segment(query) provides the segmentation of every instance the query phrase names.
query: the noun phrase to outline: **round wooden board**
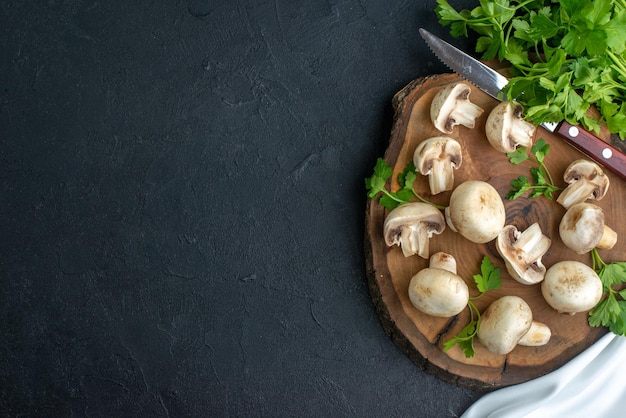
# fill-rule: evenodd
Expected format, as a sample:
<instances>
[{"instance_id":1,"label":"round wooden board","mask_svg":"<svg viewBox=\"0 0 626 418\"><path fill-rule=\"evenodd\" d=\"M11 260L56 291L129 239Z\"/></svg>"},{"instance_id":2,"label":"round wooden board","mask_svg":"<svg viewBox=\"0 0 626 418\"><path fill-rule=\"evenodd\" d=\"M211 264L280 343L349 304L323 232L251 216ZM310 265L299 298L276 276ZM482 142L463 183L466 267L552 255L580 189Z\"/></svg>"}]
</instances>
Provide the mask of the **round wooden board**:
<instances>
[{"instance_id":1,"label":"round wooden board","mask_svg":"<svg viewBox=\"0 0 626 418\"><path fill-rule=\"evenodd\" d=\"M476 303L481 312L494 300L503 295L517 295L526 300L532 309L534 318L548 325L554 333L549 343L542 347L517 347L507 355L491 354L475 340L476 355L467 359L457 346L445 353L441 348L443 343L455 335L469 322L468 308L454 318L435 318L422 313L413 307L408 298L408 284L414 274L427 266L429 261L416 256L405 258L399 247L386 247L383 237L383 224L388 211L376 202L369 201L367 206L365 247L369 288L383 327L405 354L422 369L446 381L477 390L489 390L527 381L541 376L558 368L591 345L608 331L604 328L590 328L587 322L587 314L565 315L558 313L548 306L541 295L540 285L525 286L515 281L508 275L503 261L497 252L494 241L481 245L472 243L448 228L440 235L434 235L430 242L430 254L443 250L457 259L458 274L467 281L472 296L478 293L472 278L480 269L480 261L486 255L501 269L503 283L500 289L489 292ZM487 181L496 188L503 199L507 215L507 224L513 224L522 230L535 222L539 223L544 233L552 239L552 246L542 260L547 268L560 260L577 260L590 265L590 255L578 255L564 246L559 237L558 226L565 209L553 200L542 197L531 199L524 197L511 201L505 199L511 180L521 175L529 176L529 170L534 164L530 161L517 165L511 164L506 156L491 147L484 134L484 125L489 112L498 102L473 86L470 100L485 110L472 129L457 127L451 136L461 143L463 150L463 163L455 173L455 185L473 179ZM434 94L444 86L462 80L452 73L415 80L394 96L395 117L389 146L383 158L394 168L391 187L397 189L397 176L411 159L416 146L424 139L442 135L430 122L430 104ZM607 222L618 234L618 242L612 250L599 252L606 262L626 260L626 225L622 208L626 198L626 185L609 171L611 184L607 197L596 203L605 210ZM538 128L535 140L543 138L552 146L545 162L558 185L563 186L562 175L569 162L584 156L544 129ZM419 176L414 185L417 192L435 203L446 205L451 192L430 196L427 177Z\"/></svg>"}]
</instances>

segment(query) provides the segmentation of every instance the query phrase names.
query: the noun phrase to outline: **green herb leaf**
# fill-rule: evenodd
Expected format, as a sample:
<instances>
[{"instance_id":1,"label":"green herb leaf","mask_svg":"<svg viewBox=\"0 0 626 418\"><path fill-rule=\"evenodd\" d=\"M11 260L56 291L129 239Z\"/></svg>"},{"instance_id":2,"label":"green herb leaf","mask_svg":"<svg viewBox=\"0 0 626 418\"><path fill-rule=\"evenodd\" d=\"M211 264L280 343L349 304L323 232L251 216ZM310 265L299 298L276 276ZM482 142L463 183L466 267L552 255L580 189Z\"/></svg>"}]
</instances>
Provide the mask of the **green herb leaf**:
<instances>
[{"instance_id":1,"label":"green herb leaf","mask_svg":"<svg viewBox=\"0 0 626 418\"><path fill-rule=\"evenodd\" d=\"M562 190L561 188L555 185L548 169L544 161L550 149L549 144L541 137L531 148L534 161L538 164L538 167L532 167L529 169L532 180L531 182L526 176L521 176L511 181L512 188L507 194L506 199L513 200L518 198L529 192L529 197L534 198L542 196L552 200L554 191ZM520 147L515 151L507 154L511 163L515 164L519 164L529 159L526 149Z\"/></svg>"},{"instance_id":2,"label":"green herb leaf","mask_svg":"<svg viewBox=\"0 0 626 418\"><path fill-rule=\"evenodd\" d=\"M501 285L501 276L500 278L501 270L493 265L489 257L484 256L481 263L481 273L479 276L478 274L473 276L475 282L478 290L482 293L492 290L498 289Z\"/></svg>"},{"instance_id":3,"label":"green herb leaf","mask_svg":"<svg viewBox=\"0 0 626 418\"><path fill-rule=\"evenodd\" d=\"M388 210L392 210L399 206L411 202L415 197L423 202L428 203L440 209L444 208L426 200L415 192L413 185L417 177L414 165L412 161L407 164L402 172L398 174L398 182L401 187L397 192L392 192L386 189L387 180L393 175L393 169L382 158L378 158L375 166L373 175L365 180L365 185L368 197L373 200L377 199L380 204Z\"/></svg>"},{"instance_id":4,"label":"green herb leaf","mask_svg":"<svg viewBox=\"0 0 626 418\"><path fill-rule=\"evenodd\" d=\"M508 153L507 154L507 158L508 156L510 162L513 164L517 165L529 159L526 148L519 146L515 151Z\"/></svg>"},{"instance_id":5,"label":"green herb leaf","mask_svg":"<svg viewBox=\"0 0 626 418\"><path fill-rule=\"evenodd\" d=\"M474 356L475 352L473 344L473 340L478 330L478 321L472 320L454 337L444 343L443 348L444 351L448 351L453 347L458 344L463 351L466 358L470 358Z\"/></svg>"},{"instance_id":6,"label":"green herb leaf","mask_svg":"<svg viewBox=\"0 0 626 418\"><path fill-rule=\"evenodd\" d=\"M382 158L378 158L375 166L373 175L369 178L365 179L365 186L368 192L368 198L374 199L378 194L384 190L386 181L392 176L393 170Z\"/></svg>"},{"instance_id":7,"label":"green herb leaf","mask_svg":"<svg viewBox=\"0 0 626 418\"><path fill-rule=\"evenodd\" d=\"M506 198L509 200L514 200L522 196L531 188L531 184L526 176L521 175L518 178L511 180L510 185L511 183L512 189L507 193Z\"/></svg>"},{"instance_id":8,"label":"green herb leaf","mask_svg":"<svg viewBox=\"0 0 626 418\"><path fill-rule=\"evenodd\" d=\"M603 326L608 328L611 332L617 335L626 335L626 289L618 290L626 284L626 262L618 262L606 263L601 259L597 249L593 249L591 254L594 267L602 283L604 292L606 296L589 312L588 321L590 326L595 327Z\"/></svg>"},{"instance_id":9,"label":"green herb leaf","mask_svg":"<svg viewBox=\"0 0 626 418\"><path fill-rule=\"evenodd\" d=\"M543 162L550 149L550 145L542 138L539 138L532 147L531 150L537 161L540 165L544 163Z\"/></svg>"},{"instance_id":10,"label":"green herb leaf","mask_svg":"<svg viewBox=\"0 0 626 418\"><path fill-rule=\"evenodd\" d=\"M602 270L598 273L605 287L610 287L622 284L626 279L626 262L616 262L605 265Z\"/></svg>"}]
</instances>

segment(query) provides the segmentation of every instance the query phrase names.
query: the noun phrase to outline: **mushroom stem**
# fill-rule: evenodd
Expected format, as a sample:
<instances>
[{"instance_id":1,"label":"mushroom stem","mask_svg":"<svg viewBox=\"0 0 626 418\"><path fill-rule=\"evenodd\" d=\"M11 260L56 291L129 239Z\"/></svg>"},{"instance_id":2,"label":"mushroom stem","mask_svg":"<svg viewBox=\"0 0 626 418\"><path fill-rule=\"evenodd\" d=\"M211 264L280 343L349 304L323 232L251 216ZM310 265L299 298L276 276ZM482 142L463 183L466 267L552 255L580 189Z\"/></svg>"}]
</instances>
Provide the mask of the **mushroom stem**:
<instances>
[{"instance_id":1,"label":"mushroom stem","mask_svg":"<svg viewBox=\"0 0 626 418\"><path fill-rule=\"evenodd\" d=\"M526 253L529 260L537 260L534 262L541 266L541 257L547 252L551 245L551 240L547 237L542 234L536 245L533 247Z\"/></svg>"},{"instance_id":2,"label":"mushroom stem","mask_svg":"<svg viewBox=\"0 0 626 418\"><path fill-rule=\"evenodd\" d=\"M540 282L543 278L546 270L541 259L551 246L551 239L544 235L538 223L534 223L521 233L514 225L509 225L505 226L497 237L496 246L497 250L504 259L508 273L517 281L523 284L530 285Z\"/></svg>"},{"instance_id":3,"label":"mushroom stem","mask_svg":"<svg viewBox=\"0 0 626 418\"><path fill-rule=\"evenodd\" d=\"M610 181L599 165L591 161L584 159L580 159L572 162L566 169L562 177L568 185L564 191L557 197L557 202L567 209L576 204L581 203L588 199L601 200L606 194L610 185Z\"/></svg>"},{"instance_id":4,"label":"mushroom stem","mask_svg":"<svg viewBox=\"0 0 626 418\"><path fill-rule=\"evenodd\" d=\"M528 260L536 260L541 258L547 251L551 245L551 240L543 234L538 223L534 223L521 233L517 239L515 246L520 249L525 253Z\"/></svg>"},{"instance_id":5,"label":"mushroom stem","mask_svg":"<svg viewBox=\"0 0 626 418\"><path fill-rule=\"evenodd\" d=\"M527 253L539 242L541 235L541 230L538 224L534 223L521 233L519 232L516 233L516 239L515 246L520 249L525 253Z\"/></svg>"},{"instance_id":6,"label":"mushroom stem","mask_svg":"<svg viewBox=\"0 0 626 418\"><path fill-rule=\"evenodd\" d=\"M533 137L536 129L534 125L522 119L515 119L512 121L510 137L517 143L517 146L530 147L533 143Z\"/></svg>"},{"instance_id":7,"label":"mushroom stem","mask_svg":"<svg viewBox=\"0 0 626 418\"><path fill-rule=\"evenodd\" d=\"M429 268L437 268L445 270L455 274L457 274L457 266L456 261L454 257L446 253L442 252L437 252L439 253L434 254L430 257L429 264Z\"/></svg>"},{"instance_id":8,"label":"mushroom stem","mask_svg":"<svg viewBox=\"0 0 626 418\"><path fill-rule=\"evenodd\" d=\"M603 249L612 249L615 245L617 241L617 233L613 229L606 225L604 225L603 234L600 240L596 245L596 248Z\"/></svg>"},{"instance_id":9,"label":"mushroom stem","mask_svg":"<svg viewBox=\"0 0 626 418\"><path fill-rule=\"evenodd\" d=\"M576 203L582 202L589 198L593 197L593 193L598 187L594 184L589 182L581 181L576 182L572 183L561 193L557 199L557 202L567 209L571 206Z\"/></svg>"},{"instance_id":10,"label":"mushroom stem","mask_svg":"<svg viewBox=\"0 0 626 418\"><path fill-rule=\"evenodd\" d=\"M401 248L405 257L408 257L416 253L423 258L428 258L429 250L429 234L427 229L414 225L403 229L400 236Z\"/></svg>"},{"instance_id":11,"label":"mushroom stem","mask_svg":"<svg viewBox=\"0 0 626 418\"><path fill-rule=\"evenodd\" d=\"M467 100L463 101L459 101L456 108L452 112L449 117L454 120L458 124L468 127L473 127L475 123L475 119L483 113L483 109L471 102Z\"/></svg>"},{"instance_id":12,"label":"mushroom stem","mask_svg":"<svg viewBox=\"0 0 626 418\"><path fill-rule=\"evenodd\" d=\"M431 174L429 176L429 186L432 194L436 194L453 189L454 179L453 167L447 159L442 161L436 160L433 163Z\"/></svg>"},{"instance_id":13,"label":"mushroom stem","mask_svg":"<svg viewBox=\"0 0 626 418\"><path fill-rule=\"evenodd\" d=\"M527 346L542 346L548 343L551 336L551 330L547 325L542 323L538 321L533 320L530 328L528 332L518 341L518 345Z\"/></svg>"}]
</instances>

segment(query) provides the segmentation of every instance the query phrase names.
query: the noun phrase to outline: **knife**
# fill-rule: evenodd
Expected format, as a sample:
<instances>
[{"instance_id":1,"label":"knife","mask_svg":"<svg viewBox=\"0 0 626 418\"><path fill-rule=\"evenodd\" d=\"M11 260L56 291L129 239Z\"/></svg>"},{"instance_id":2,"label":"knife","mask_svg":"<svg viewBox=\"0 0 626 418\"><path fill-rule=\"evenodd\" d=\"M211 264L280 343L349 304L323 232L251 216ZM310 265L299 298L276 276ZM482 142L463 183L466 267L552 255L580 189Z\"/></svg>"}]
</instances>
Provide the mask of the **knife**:
<instances>
[{"instance_id":1,"label":"knife","mask_svg":"<svg viewBox=\"0 0 626 418\"><path fill-rule=\"evenodd\" d=\"M507 99L501 90L508 84L508 79L495 70L424 29L420 28L420 33L435 55L452 70L491 96L501 101ZM541 123L542 127L559 136L572 146L617 175L622 179L626 181L626 155L618 149L582 128L571 124L566 121L556 123Z\"/></svg>"}]
</instances>

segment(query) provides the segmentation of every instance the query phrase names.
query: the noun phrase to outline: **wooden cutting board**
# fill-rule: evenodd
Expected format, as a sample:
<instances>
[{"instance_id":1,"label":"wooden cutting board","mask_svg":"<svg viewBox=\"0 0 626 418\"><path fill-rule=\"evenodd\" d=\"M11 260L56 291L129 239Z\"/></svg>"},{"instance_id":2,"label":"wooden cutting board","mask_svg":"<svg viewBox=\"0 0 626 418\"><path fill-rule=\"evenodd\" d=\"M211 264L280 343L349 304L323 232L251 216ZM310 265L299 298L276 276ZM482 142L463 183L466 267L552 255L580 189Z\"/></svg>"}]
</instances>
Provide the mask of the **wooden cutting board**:
<instances>
[{"instance_id":1,"label":"wooden cutting board","mask_svg":"<svg viewBox=\"0 0 626 418\"><path fill-rule=\"evenodd\" d=\"M478 294L472 276L480 272L481 259L486 255L502 270L502 287L490 292L476 302L481 313L494 299L504 295L516 295L525 299L532 309L534 318L548 325L552 331L551 341L543 347L517 347L507 355L494 355L475 341L476 355L467 359L457 346L445 353L441 348L443 343L458 333L469 321L468 309L452 319L430 317L414 308L408 299L408 286L412 276L427 266L428 261L416 256L405 258L399 247L386 247L383 237L383 224L388 211L376 202L369 201L366 210L366 231L365 248L370 292L383 327L403 352L420 368L446 381L477 390L489 390L531 380L555 370L591 345L608 331L604 328L590 328L587 322L587 312L571 316L557 313L543 299L539 285L525 286L515 281L507 274L505 266L495 247L495 241L484 244L474 244L448 228L440 235L434 235L430 242L430 254L443 250L457 259L458 273L468 284L471 296ZM522 230L535 222L539 223L544 234L552 238L552 247L542 259L547 268L561 260L577 260L590 265L590 255L578 255L564 246L559 237L558 226L565 209L555 201L543 197L531 199L525 197L510 201L505 199L511 180L521 175L529 176L530 161L517 165L511 164L505 155L493 149L485 137L484 126L487 116L497 102L477 88L472 88L470 99L485 110L472 129L457 127L451 136L459 141L463 148L463 164L455 173L455 185L470 179L487 181L497 189L504 202L508 224L513 224ZM430 122L430 103L436 92L446 85L462 80L455 75L445 74L415 80L393 97L395 115L389 146L383 158L394 168L391 187L397 189L396 177L411 159L416 146L424 139L441 135ZM626 198L626 185L608 171L611 183L607 196L596 204L605 210L607 224L618 232L618 242L612 250L599 252L605 262L626 260L626 225L623 208ZM543 138L552 146L545 162L558 185L565 186L561 176L570 162L584 156L557 137L540 128L535 139ZM419 176L414 186L419 194L436 203L446 206L451 192L430 196L427 177Z\"/></svg>"}]
</instances>

